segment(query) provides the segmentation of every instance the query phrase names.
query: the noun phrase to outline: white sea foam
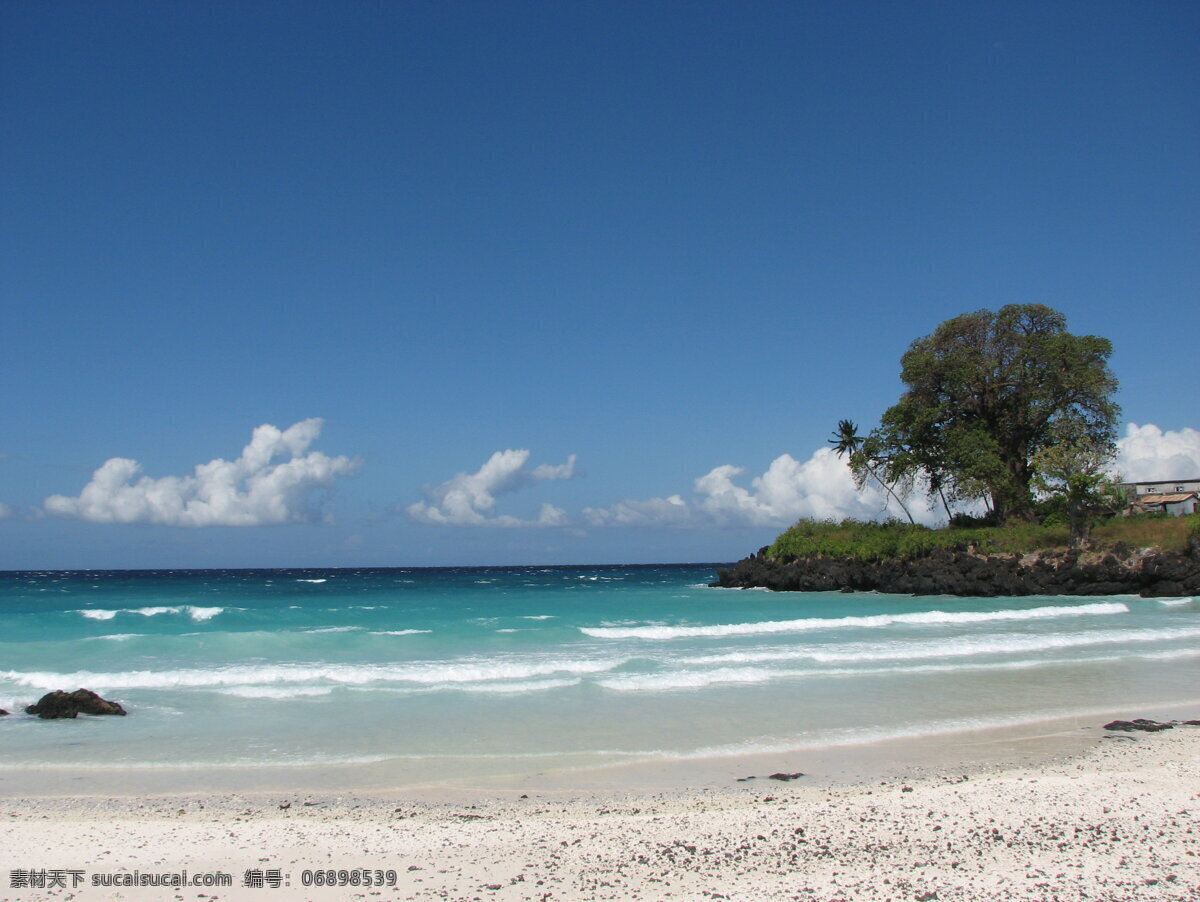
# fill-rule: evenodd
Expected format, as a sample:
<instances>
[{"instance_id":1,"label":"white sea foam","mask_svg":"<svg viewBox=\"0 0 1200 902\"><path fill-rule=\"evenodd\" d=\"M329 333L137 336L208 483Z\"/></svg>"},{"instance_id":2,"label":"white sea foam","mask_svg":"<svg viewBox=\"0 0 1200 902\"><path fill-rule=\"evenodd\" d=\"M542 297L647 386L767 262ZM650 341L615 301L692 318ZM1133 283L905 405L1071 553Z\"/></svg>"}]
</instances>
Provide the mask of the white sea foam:
<instances>
[{"instance_id":1,"label":"white sea foam","mask_svg":"<svg viewBox=\"0 0 1200 902\"><path fill-rule=\"evenodd\" d=\"M825 663L885 660L902 660L995 655L1080 648L1097 645L1172 641L1200 637L1200 628L1165 628L1161 629L1109 630L1080 633L1062 633L1031 635L1021 634L989 634L920 642L854 643L743 651L683 658L688 664L741 664L773 661L808 660Z\"/></svg>"},{"instance_id":2,"label":"white sea foam","mask_svg":"<svg viewBox=\"0 0 1200 902\"><path fill-rule=\"evenodd\" d=\"M961 671L976 669L1015 669L1031 667L1043 662L1024 661L995 665L938 665L928 666L822 669L818 668L798 669L775 669L762 667L718 668L707 670L685 670L656 673L624 674L595 680L598 686L620 692L657 692L687 689L701 689L718 684L757 684L779 679L810 677L855 676L928 672Z\"/></svg>"},{"instance_id":3,"label":"white sea foam","mask_svg":"<svg viewBox=\"0 0 1200 902\"><path fill-rule=\"evenodd\" d=\"M1004 621L1019 621L1068 616L1127 614L1129 607L1117 601L1091 604L980 612L955 612L935 611L834 618L812 618L784 621L774 621L698 626L580 627L580 632L595 638L668 640L672 639L733 636L799 632L844 628L877 628L896 624L923 625L962 624Z\"/></svg>"},{"instance_id":4,"label":"white sea foam","mask_svg":"<svg viewBox=\"0 0 1200 902\"><path fill-rule=\"evenodd\" d=\"M596 681L598 686L617 691L643 691L654 692L681 689L700 689L714 684L745 683L759 683L789 675L785 672L758 668L720 668L711 670L695 671L676 671L664 673L622 675L603 678Z\"/></svg>"},{"instance_id":5,"label":"white sea foam","mask_svg":"<svg viewBox=\"0 0 1200 902\"><path fill-rule=\"evenodd\" d=\"M979 671L1012 671L1038 668L1115 662L1127 658L1164 660L1188 657L1200 657L1200 649L1185 649L1160 652L1060 658L1025 658L1016 660L885 666L845 667L776 668L762 667L718 668L707 670L676 670L658 673L624 674L604 677L595 681L596 685L620 692L657 692L684 689L700 689L723 683L763 683L780 679L813 677L817 678L957 673L962 674Z\"/></svg>"},{"instance_id":6,"label":"white sea foam","mask_svg":"<svg viewBox=\"0 0 1200 902\"><path fill-rule=\"evenodd\" d=\"M123 633L121 634L112 634L93 637L86 637L86 641L104 640L117 641L123 641L144 636L146 634L130 633Z\"/></svg>"},{"instance_id":7,"label":"white sea foam","mask_svg":"<svg viewBox=\"0 0 1200 902\"><path fill-rule=\"evenodd\" d=\"M229 686L307 684L322 682L345 685L388 683L424 685L454 683L483 683L494 680L514 680L565 674L588 674L609 671L625 663L624 659L512 659L481 658L401 664L354 664L332 665L306 664L244 665L210 668L187 668L157 671L151 670L63 673L43 671L0 671L0 678L34 688L54 688L70 683L108 690L118 689L211 688Z\"/></svg>"},{"instance_id":8,"label":"white sea foam","mask_svg":"<svg viewBox=\"0 0 1200 902\"><path fill-rule=\"evenodd\" d=\"M324 578L320 578L316 579L296 579L295 581L300 583L319 584L324 583L328 580Z\"/></svg>"},{"instance_id":9,"label":"white sea foam","mask_svg":"<svg viewBox=\"0 0 1200 902\"><path fill-rule=\"evenodd\" d=\"M363 693L383 694L405 696L424 696L450 692L474 694L504 694L517 695L578 686L584 681L581 677L559 679L507 680L474 683L466 682L450 682L421 685L376 684L347 687L347 691Z\"/></svg>"},{"instance_id":10,"label":"white sea foam","mask_svg":"<svg viewBox=\"0 0 1200 902\"><path fill-rule=\"evenodd\" d=\"M101 770L135 770L158 769L184 770L203 769L251 769L374 764L390 761L440 761L444 760L483 761L566 759L643 759L672 757L673 753L651 750L611 749L602 749L525 752L502 751L474 753L446 751L430 753L408 753L353 755L318 754L306 756L259 758L240 757L229 759L191 760L147 760L104 762L89 760L47 762L43 759L6 762L7 767L31 770L78 770L82 768Z\"/></svg>"},{"instance_id":11,"label":"white sea foam","mask_svg":"<svg viewBox=\"0 0 1200 902\"><path fill-rule=\"evenodd\" d=\"M1200 657L1200 648L1188 648L1145 653L1137 656L1141 658L1157 660L1167 660L1191 657Z\"/></svg>"},{"instance_id":12,"label":"white sea foam","mask_svg":"<svg viewBox=\"0 0 1200 902\"><path fill-rule=\"evenodd\" d=\"M1200 628L1170 629L1109 630L1077 634L1022 635L1017 634L971 637L941 642L923 643L914 647L910 644L896 643L889 647L873 649L821 652L813 655L814 660L820 661L927 658L1019 653L1023 652L1080 648L1091 646L1130 643L1163 642L1200 637Z\"/></svg>"},{"instance_id":13,"label":"white sea foam","mask_svg":"<svg viewBox=\"0 0 1200 902\"><path fill-rule=\"evenodd\" d=\"M338 626L336 627L331 627L317 628L302 630L302 632L311 634L322 633L337 633L357 631L365 629L360 626Z\"/></svg>"},{"instance_id":14,"label":"white sea foam","mask_svg":"<svg viewBox=\"0 0 1200 902\"><path fill-rule=\"evenodd\" d=\"M555 619L557 615L546 615L522 615L521 619L533 620L538 621L551 619Z\"/></svg>"},{"instance_id":15,"label":"white sea foam","mask_svg":"<svg viewBox=\"0 0 1200 902\"><path fill-rule=\"evenodd\" d=\"M86 618L97 620L111 620L118 614L136 614L146 617L150 617L166 614L187 614L193 621L204 622L222 613L226 608L215 606L211 607L187 606L148 606L139 608L110 610L100 609L85 609L77 611Z\"/></svg>"},{"instance_id":16,"label":"white sea foam","mask_svg":"<svg viewBox=\"0 0 1200 902\"><path fill-rule=\"evenodd\" d=\"M252 686L236 686L224 688L217 690L220 694L249 699L270 699L275 700L302 697L317 697L329 695L333 692L333 687L295 686L282 687L270 686Z\"/></svg>"},{"instance_id":17,"label":"white sea foam","mask_svg":"<svg viewBox=\"0 0 1200 902\"><path fill-rule=\"evenodd\" d=\"M432 630L424 629L401 629L403 630L372 631L371 635L380 635L403 636L421 634L427 634L432 632Z\"/></svg>"},{"instance_id":18,"label":"white sea foam","mask_svg":"<svg viewBox=\"0 0 1200 902\"><path fill-rule=\"evenodd\" d=\"M1194 597L1187 597L1183 598L1170 598L1156 599L1160 605L1173 607L1191 604L1200 600Z\"/></svg>"},{"instance_id":19,"label":"white sea foam","mask_svg":"<svg viewBox=\"0 0 1200 902\"><path fill-rule=\"evenodd\" d=\"M447 684L429 687L434 690L443 689L481 693L493 693L516 694L545 691L560 688L567 688L581 684L581 678L573 679L558 679L532 680L495 683L491 682L474 684Z\"/></svg>"},{"instance_id":20,"label":"white sea foam","mask_svg":"<svg viewBox=\"0 0 1200 902\"><path fill-rule=\"evenodd\" d=\"M317 755L306 757L245 758L182 761L174 760L146 760L107 762L94 760L57 762L34 761L26 762L5 762L10 767L33 770L77 770L82 769L111 771L161 769L179 770L212 769L220 770L249 768L253 769L373 764L399 759L428 757L405 755Z\"/></svg>"},{"instance_id":21,"label":"white sea foam","mask_svg":"<svg viewBox=\"0 0 1200 902\"><path fill-rule=\"evenodd\" d=\"M94 609L87 609L78 611L86 618L96 620L110 620L114 618L118 612L114 610Z\"/></svg>"}]
</instances>

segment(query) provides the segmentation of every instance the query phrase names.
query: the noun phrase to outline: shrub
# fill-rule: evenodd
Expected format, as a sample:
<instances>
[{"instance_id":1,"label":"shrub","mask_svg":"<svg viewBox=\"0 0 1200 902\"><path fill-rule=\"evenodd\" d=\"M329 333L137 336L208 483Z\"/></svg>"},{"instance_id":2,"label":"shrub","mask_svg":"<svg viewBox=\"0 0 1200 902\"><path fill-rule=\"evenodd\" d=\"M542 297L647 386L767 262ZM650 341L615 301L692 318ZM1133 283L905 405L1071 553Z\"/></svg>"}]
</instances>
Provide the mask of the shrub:
<instances>
[{"instance_id":1,"label":"shrub","mask_svg":"<svg viewBox=\"0 0 1200 902\"><path fill-rule=\"evenodd\" d=\"M938 549L966 550L972 547L979 552L1020 554L1042 550L1069 548L1069 527L1057 517L1048 517L1045 523L1011 523L1005 526L979 525L964 517L951 527L938 529L896 521L872 522L845 520L841 522L802 520L780 534L768 550L768 555L777 559L788 560L813 556L840 557L868 561L912 559L926 556ZM1158 547L1168 551L1182 551L1191 542L1200 545L1200 518L1200 514L1184 517L1114 517L1096 526L1092 533L1093 548L1118 552L1123 545L1129 548Z\"/></svg>"}]
</instances>

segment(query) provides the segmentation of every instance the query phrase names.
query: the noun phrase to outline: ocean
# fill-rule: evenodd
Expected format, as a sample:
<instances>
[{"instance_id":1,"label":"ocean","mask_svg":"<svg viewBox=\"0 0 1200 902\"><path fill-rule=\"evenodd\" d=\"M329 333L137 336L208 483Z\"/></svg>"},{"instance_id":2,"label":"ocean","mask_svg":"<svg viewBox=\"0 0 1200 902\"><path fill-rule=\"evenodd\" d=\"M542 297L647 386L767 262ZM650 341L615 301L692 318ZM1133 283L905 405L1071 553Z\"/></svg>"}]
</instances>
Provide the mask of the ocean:
<instances>
[{"instance_id":1,"label":"ocean","mask_svg":"<svg viewBox=\"0 0 1200 902\"><path fill-rule=\"evenodd\" d=\"M1126 710L1130 713L1200 703L1200 599L1146 599L1128 596L995 598L917 597L856 593L779 593L709 588L713 565L413 569L43 572L0 573L0 706L14 714L0 719L0 765L33 772L238 770L286 774L289 768L383 767L395 786L422 785L469 775L480 777L580 771L621 763L694 761L748 754L830 749ZM130 716L42 722L22 711L46 691L81 687L123 703Z\"/></svg>"}]
</instances>

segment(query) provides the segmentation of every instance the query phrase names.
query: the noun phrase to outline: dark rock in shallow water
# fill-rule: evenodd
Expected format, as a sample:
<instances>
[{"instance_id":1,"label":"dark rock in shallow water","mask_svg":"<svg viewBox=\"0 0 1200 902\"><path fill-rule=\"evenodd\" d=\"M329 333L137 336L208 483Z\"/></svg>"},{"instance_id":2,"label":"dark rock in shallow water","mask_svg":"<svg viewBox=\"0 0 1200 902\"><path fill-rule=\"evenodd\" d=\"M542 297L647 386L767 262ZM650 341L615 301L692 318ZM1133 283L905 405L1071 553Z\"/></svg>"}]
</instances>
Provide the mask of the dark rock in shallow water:
<instances>
[{"instance_id":1,"label":"dark rock in shallow water","mask_svg":"<svg viewBox=\"0 0 1200 902\"><path fill-rule=\"evenodd\" d=\"M780 772L769 775L768 779L780 781L789 781L797 779L805 775L801 772L791 773L784 773Z\"/></svg>"},{"instance_id":2,"label":"dark rock in shallow water","mask_svg":"<svg viewBox=\"0 0 1200 902\"><path fill-rule=\"evenodd\" d=\"M1133 732L1134 731L1155 732L1174 728L1173 724L1158 722L1146 719L1136 719L1132 721L1125 721L1117 720L1104 725L1103 729L1117 731Z\"/></svg>"},{"instance_id":3,"label":"dark rock in shallow water","mask_svg":"<svg viewBox=\"0 0 1200 902\"><path fill-rule=\"evenodd\" d=\"M0 709L0 716L8 716L10 712L6 711L7 710Z\"/></svg>"},{"instance_id":4,"label":"dark rock in shallow water","mask_svg":"<svg viewBox=\"0 0 1200 902\"><path fill-rule=\"evenodd\" d=\"M82 688L70 693L60 690L54 691L43 696L37 704L26 707L26 713L36 715L43 719L76 718L79 713L94 715L119 715L124 717L127 713L119 703L106 700L94 692Z\"/></svg>"}]
</instances>

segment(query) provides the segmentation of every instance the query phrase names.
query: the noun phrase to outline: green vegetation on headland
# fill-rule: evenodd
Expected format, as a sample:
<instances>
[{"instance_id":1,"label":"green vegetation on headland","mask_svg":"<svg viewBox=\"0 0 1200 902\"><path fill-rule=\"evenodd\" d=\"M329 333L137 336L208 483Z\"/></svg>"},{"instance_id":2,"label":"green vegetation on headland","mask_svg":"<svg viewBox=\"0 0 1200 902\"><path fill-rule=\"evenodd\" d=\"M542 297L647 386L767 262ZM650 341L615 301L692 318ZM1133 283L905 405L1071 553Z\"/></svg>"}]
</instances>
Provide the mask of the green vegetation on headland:
<instances>
[{"instance_id":1,"label":"green vegetation on headland","mask_svg":"<svg viewBox=\"0 0 1200 902\"><path fill-rule=\"evenodd\" d=\"M858 488L876 482L913 523L905 499L918 487L952 519L954 505L984 505L992 523L1035 522L1041 501L1056 502L1076 545L1085 541L1091 521L1113 510L1118 502L1108 470L1115 455L1115 433L1119 409L1112 398L1118 382L1106 364L1113 348L1106 338L1069 334L1063 314L1041 304L1024 304L960 315L940 324L932 335L915 340L901 359L901 379L907 389L867 436L860 436L853 420L841 419L831 441L840 457L847 454Z\"/></svg>"},{"instance_id":2,"label":"green vegetation on headland","mask_svg":"<svg viewBox=\"0 0 1200 902\"><path fill-rule=\"evenodd\" d=\"M1118 409L1112 398L1118 383L1106 364L1113 348L1106 338L1068 334L1063 315L1043 305L1027 304L961 315L939 325L933 334L914 341L900 362L905 392L867 436L860 436L853 420L841 419L830 442L839 457L847 457L858 489L875 484L909 522L799 522L780 535L771 546L718 573L717 586L796 591L852 591L979 596L1044 594L1182 596L1200 592L1200 517L1120 516L1128 507L1113 470ZM917 490L944 512L948 526L935 530L916 523L906 501Z\"/></svg>"},{"instance_id":3,"label":"green vegetation on headland","mask_svg":"<svg viewBox=\"0 0 1200 902\"><path fill-rule=\"evenodd\" d=\"M927 556L936 550L969 551L982 555L1001 554L1024 554L1043 551L1064 551L1071 547L1070 532L1066 524L1014 522L1004 526L963 525L933 529L920 525L890 520L882 523L844 520L839 523L803 520L781 533L765 553L768 558L781 562L814 557L840 558L866 562L912 560ZM1169 552L1184 552L1190 543L1200 543L1200 515L1169 517L1161 515L1115 516L1094 527L1091 533L1090 551L1118 553L1150 547Z\"/></svg>"},{"instance_id":4,"label":"green vegetation on headland","mask_svg":"<svg viewBox=\"0 0 1200 902\"><path fill-rule=\"evenodd\" d=\"M1185 597L1200 594L1200 513L1183 517L1155 515L1116 517L1097 525L1086 548L1072 543L1069 529L1061 524L1020 522L993 527L959 519L954 526L937 529L901 522L800 522L780 535L773 545L737 562L732 568L718 570L716 585L731 588L763 587L778 591L857 591L929 595L946 594L977 597L1044 595L1095 595L1138 594L1149 597Z\"/></svg>"}]
</instances>

